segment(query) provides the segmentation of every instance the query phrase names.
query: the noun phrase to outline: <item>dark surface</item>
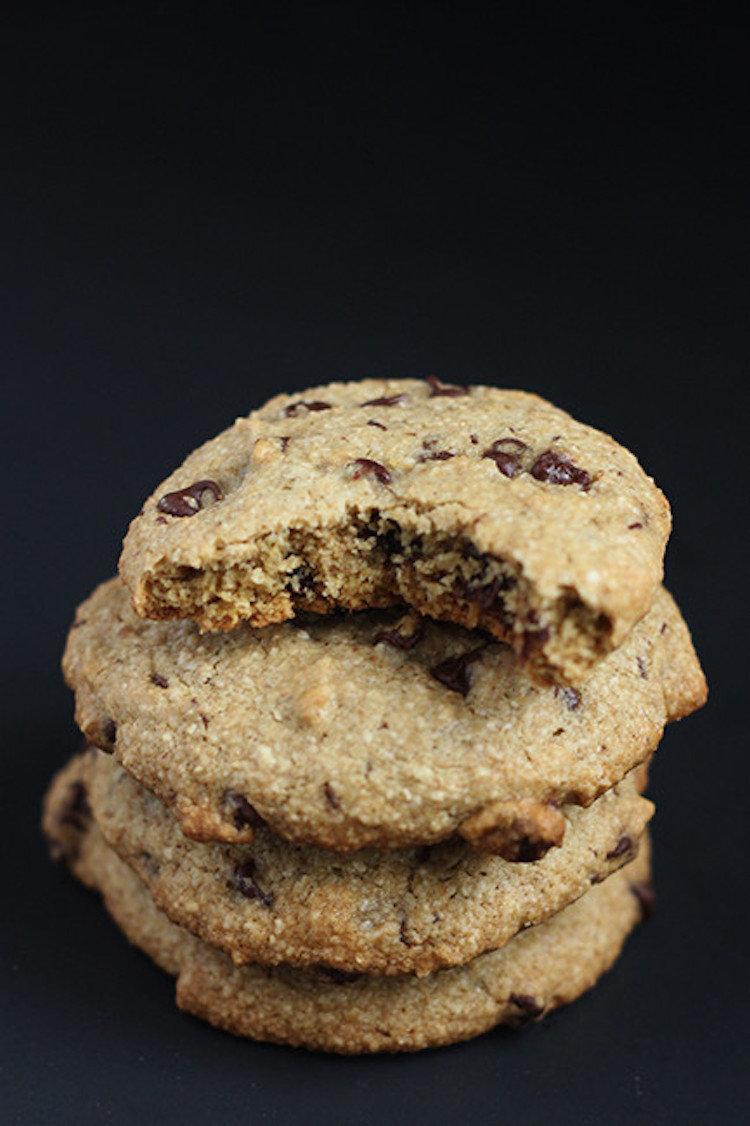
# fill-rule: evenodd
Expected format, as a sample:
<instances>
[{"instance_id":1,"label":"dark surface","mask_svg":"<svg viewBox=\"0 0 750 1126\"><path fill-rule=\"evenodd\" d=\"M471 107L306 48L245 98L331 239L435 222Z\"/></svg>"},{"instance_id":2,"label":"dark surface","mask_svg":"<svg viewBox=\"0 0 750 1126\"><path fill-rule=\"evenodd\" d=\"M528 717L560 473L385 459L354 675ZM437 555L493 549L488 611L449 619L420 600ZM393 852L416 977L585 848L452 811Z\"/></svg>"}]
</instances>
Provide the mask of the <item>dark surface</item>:
<instances>
[{"instance_id":1,"label":"dark surface","mask_svg":"<svg viewBox=\"0 0 750 1126\"><path fill-rule=\"evenodd\" d=\"M746 1121L750 1090L747 1067L747 737L740 715L746 675L748 256L742 37L726 18L507 19L501 6L407 5L310 5L306 14L276 5L149 6L72 4L5 16L0 76L4 97L2 282L3 404L4 779L0 1120L10 1123L332 1122L695 1123ZM534 389L631 446L674 503L675 527L666 574L692 627L713 691L708 709L669 731L653 771L658 913L629 943L624 958L591 995L537 1027L414 1057L347 1060L237 1041L176 1012L170 981L123 941L96 900L49 863L37 827L47 777L77 745L71 698L60 681L58 659L75 604L115 568L122 534L146 494L193 446L274 393L338 377L428 375Z\"/></svg>"}]
</instances>

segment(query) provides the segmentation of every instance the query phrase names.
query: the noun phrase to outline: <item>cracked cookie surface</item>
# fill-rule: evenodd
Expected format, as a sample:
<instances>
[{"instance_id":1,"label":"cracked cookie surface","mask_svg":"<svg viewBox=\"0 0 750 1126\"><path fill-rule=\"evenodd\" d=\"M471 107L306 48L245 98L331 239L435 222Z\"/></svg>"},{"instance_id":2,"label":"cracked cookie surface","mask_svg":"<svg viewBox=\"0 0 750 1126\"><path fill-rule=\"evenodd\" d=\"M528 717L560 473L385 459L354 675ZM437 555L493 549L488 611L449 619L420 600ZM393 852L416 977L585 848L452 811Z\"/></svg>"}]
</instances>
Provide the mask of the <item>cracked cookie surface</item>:
<instances>
[{"instance_id":1,"label":"cracked cookie surface","mask_svg":"<svg viewBox=\"0 0 750 1126\"><path fill-rule=\"evenodd\" d=\"M653 752L668 721L689 713L705 700L705 683L686 627L672 598L661 589L650 612L579 690L533 686L507 646L449 624L379 612L322 617L260 629L244 626L227 634L201 634L192 622L150 622L135 615L123 585L116 579L104 584L80 607L63 657L66 679L76 693L76 720L90 742L115 754L121 765L174 811L184 832L195 839L247 843L264 823L287 840L339 850L437 843L458 832L480 851L495 852L511 860L532 861L562 841L566 823L558 805L588 804Z\"/></svg>"},{"instance_id":2,"label":"cracked cookie surface","mask_svg":"<svg viewBox=\"0 0 750 1126\"><path fill-rule=\"evenodd\" d=\"M195 842L183 836L174 817L110 757L94 749L71 760L54 785L62 806L67 794L87 801L107 842L137 872L156 904L170 918L229 955L237 963L296 964L332 973L419 974L462 963L511 939L516 932L551 916L634 858L654 806L639 794L636 771L586 809L565 807L566 830L563 845L533 864L512 864L495 855L482 855L457 838L431 848L380 851L369 849L347 855L289 844L266 829L259 829L252 844L237 846Z\"/></svg>"},{"instance_id":3,"label":"cracked cookie surface","mask_svg":"<svg viewBox=\"0 0 750 1126\"><path fill-rule=\"evenodd\" d=\"M139 614L155 618L192 618L205 630L228 630L245 620L259 627L283 621L304 610L359 609L405 603L428 616L487 631L511 644L534 680L579 685L647 611L659 586L671 515L665 498L631 454L612 439L532 394L489 387L451 387L432 379L337 383L275 398L194 452L148 499L125 539L120 568Z\"/></svg>"},{"instance_id":4,"label":"cracked cookie surface","mask_svg":"<svg viewBox=\"0 0 750 1126\"><path fill-rule=\"evenodd\" d=\"M168 920L154 905L144 884L105 842L94 821L80 811L69 814L70 797L53 789L46 800L45 826L53 856L65 862L78 879L101 894L108 910L127 938L177 979L177 1004L183 1009L231 1033L255 1039L347 1054L414 1050L462 1041L502 1023L516 1025L535 1020L591 988L617 957L628 934L644 915L644 904L651 901L648 847L644 847L636 859L549 920L518 935L500 950L484 954L461 966L437 971L424 977L317 977L296 967L237 966L225 955Z\"/></svg>"}]
</instances>

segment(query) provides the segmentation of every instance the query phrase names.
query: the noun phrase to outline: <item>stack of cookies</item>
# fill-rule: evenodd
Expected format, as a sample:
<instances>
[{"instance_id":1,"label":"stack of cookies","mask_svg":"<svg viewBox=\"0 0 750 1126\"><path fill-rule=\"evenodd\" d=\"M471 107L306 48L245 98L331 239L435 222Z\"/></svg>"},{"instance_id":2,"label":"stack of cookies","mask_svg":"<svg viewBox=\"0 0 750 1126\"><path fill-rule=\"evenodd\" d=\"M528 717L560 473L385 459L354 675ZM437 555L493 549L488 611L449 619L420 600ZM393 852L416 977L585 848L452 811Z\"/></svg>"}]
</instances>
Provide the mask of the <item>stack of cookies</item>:
<instances>
[{"instance_id":1,"label":"stack of cookies","mask_svg":"<svg viewBox=\"0 0 750 1126\"><path fill-rule=\"evenodd\" d=\"M53 851L85 883L97 889L126 936L177 978L177 1004L221 1028L253 1038L340 1052L411 1050L465 1039L499 1023L522 1024L578 996L615 962L627 935L652 905L647 832L653 806L643 795L647 765L667 724L703 704L707 688L685 624L660 579L670 520L666 500L629 452L534 395L485 387L457 387L432 379L336 384L274 399L196 451L153 494L128 530L118 578L101 585L78 610L63 663L87 746L55 777L46 799L44 826Z\"/></svg>"}]
</instances>

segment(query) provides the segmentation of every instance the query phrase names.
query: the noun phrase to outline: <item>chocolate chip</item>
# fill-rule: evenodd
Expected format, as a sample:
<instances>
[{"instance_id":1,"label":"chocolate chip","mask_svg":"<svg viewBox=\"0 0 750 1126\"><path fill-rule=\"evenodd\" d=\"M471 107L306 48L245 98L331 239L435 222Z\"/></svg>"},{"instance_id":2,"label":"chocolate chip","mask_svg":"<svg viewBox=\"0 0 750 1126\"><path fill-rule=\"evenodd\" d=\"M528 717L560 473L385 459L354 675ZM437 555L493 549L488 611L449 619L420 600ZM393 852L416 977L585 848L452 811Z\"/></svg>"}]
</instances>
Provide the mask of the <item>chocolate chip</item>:
<instances>
[{"instance_id":1,"label":"chocolate chip","mask_svg":"<svg viewBox=\"0 0 750 1126\"><path fill-rule=\"evenodd\" d=\"M627 526L628 530L632 530L641 529L644 525L640 522L635 522Z\"/></svg>"},{"instance_id":2,"label":"chocolate chip","mask_svg":"<svg viewBox=\"0 0 750 1126\"><path fill-rule=\"evenodd\" d=\"M571 687L567 687L562 690L562 697L567 708L572 711L577 710L581 702L581 695L579 691ZM555 693L557 695L557 689Z\"/></svg>"},{"instance_id":3,"label":"chocolate chip","mask_svg":"<svg viewBox=\"0 0 750 1126\"><path fill-rule=\"evenodd\" d=\"M280 448L282 453L285 452L291 439L290 440L290 436L280 436L279 439Z\"/></svg>"},{"instance_id":4,"label":"chocolate chip","mask_svg":"<svg viewBox=\"0 0 750 1126\"><path fill-rule=\"evenodd\" d=\"M116 740L117 730L117 726L114 720L108 718L103 727L103 733L105 741L108 743L110 747L114 746Z\"/></svg>"},{"instance_id":5,"label":"chocolate chip","mask_svg":"<svg viewBox=\"0 0 750 1126\"><path fill-rule=\"evenodd\" d=\"M469 676L469 666L478 659L486 646L482 645L457 657L448 658L429 670L431 675L442 684L451 690L466 696L470 690L471 684Z\"/></svg>"},{"instance_id":6,"label":"chocolate chip","mask_svg":"<svg viewBox=\"0 0 750 1126\"><path fill-rule=\"evenodd\" d=\"M61 824L68 824L82 831L86 829L91 818L91 810L88 800L87 791L83 782L77 780L69 784L68 795L64 808L60 813L58 819Z\"/></svg>"},{"instance_id":7,"label":"chocolate chip","mask_svg":"<svg viewBox=\"0 0 750 1126\"><path fill-rule=\"evenodd\" d=\"M412 947L413 943L409 938L406 918L402 918L399 929L399 936L401 943L408 947Z\"/></svg>"},{"instance_id":8,"label":"chocolate chip","mask_svg":"<svg viewBox=\"0 0 750 1126\"><path fill-rule=\"evenodd\" d=\"M619 837L617 842L613 849L606 854L606 860L616 859L633 850L634 844L631 837L627 835L623 835Z\"/></svg>"},{"instance_id":9,"label":"chocolate chip","mask_svg":"<svg viewBox=\"0 0 750 1126\"><path fill-rule=\"evenodd\" d=\"M520 453L528 447L524 442L519 439L509 437L496 440L483 452L482 457L493 460L501 473L511 479L518 475L521 469Z\"/></svg>"},{"instance_id":10,"label":"chocolate chip","mask_svg":"<svg viewBox=\"0 0 750 1126\"><path fill-rule=\"evenodd\" d=\"M536 480L562 486L578 484L585 490L591 485L591 478L588 472L576 466L568 458L551 450L547 450L538 457L530 470L531 474Z\"/></svg>"},{"instance_id":11,"label":"chocolate chip","mask_svg":"<svg viewBox=\"0 0 750 1126\"><path fill-rule=\"evenodd\" d=\"M436 397L440 396L447 397L458 397L467 395L471 392L469 388L456 385L443 383L433 375L427 377L426 381L430 389L430 397Z\"/></svg>"},{"instance_id":12,"label":"chocolate chip","mask_svg":"<svg viewBox=\"0 0 750 1126\"><path fill-rule=\"evenodd\" d=\"M231 819L236 829L241 830L248 827L257 828L263 827L266 823L254 807L243 794L233 790L226 790L222 796L221 801L221 810L224 817Z\"/></svg>"},{"instance_id":13,"label":"chocolate chip","mask_svg":"<svg viewBox=\"0 0 750 1126\"><path fill-rule=\"evenodd\" d=\"M439 451L421 453L417 459L419 462L434 461L443 461L453 458L455 454L446 450L441 450Z\"/></svg>"},{"instance_id":14,"label":"chocolate chip","mask_svg":"<svg viewBox=\"0 0 750 1126\"><path fill-rule=\"evenodd\" d=\"M159 525L166 525L169 523L164 516L160 515L156 517L155 523Z\"/></svg>"},{"instance_id":15,"label":"chocolate chip","mask_svg":"<svg viewBox=\"0 0 750 1126\"><path fill-rule=\"evenodd\" d=\"M294 417L303 409L309 412L317 412L332 409L330 404L322 401L299 401L288 405L284 410L284 415L288 417Z\"/></svg>"},{"instance_id":16,"label":"chocolate chip","mask_svg":"<svg viewBox=\"0 0 750 1126\"><path fill-rule=\"evenodd\" d=\"M637 664L639 672L640 677L644 679L648 679L648 671L647 666L643 659L639 656L637 659Z\"/></svg>"},{"instance_id":17,"label":"chocolate chip","mask_svg":"<svg viewBox=\"0 0 750 1126\"><path fill-rule=\"evenodd\" d=\"M177 517L189 517L195 515L204 505L204 499L207 493L212 497L214 502L222 501L223 495L220 487L215 481L206 479L195 482L186 488L169 493L162 497L158 503L157 507L160 512Z\"/></svg>"},{"instance_id":18,"label":"chocolate chip","mask_svg":"<svg viewBox=\"0 0 750 1126\"><path fill-rule=\"evenodd\" d=\"M310 966L309 971L320 983L338 985L348 984L360 979L363 975L359 973L345 971L332 967L320 964Z\"/></svg>"},{"instance_id":19,"label":"chocolate chip","mask_svg":"<svg viewBox=\"0 0 750 1126\"><path fill-rule=\"evenodd\" d=\"M367 421L367 424L371 426L376 427L384 431L387 431L388 427L375 420L371 419Z\"/></svg>"},{"instance_id":20,"label":"chocolate chip","mask_svg":"<svg viewBox=\"0 0 750 1126\"><path fill-rule=\"evenodd\" d=\"M517 841L513 842L513 846L503 853L504 857L520 863L532 863L542 858L549 850L550 842L540 837L520 837Z\"/></svg>"},{"instance_id":21,"label":"chocolate chip","mask_svg":"<svg viewBox=\"0 0 750 1126\"><path fill-rule=\"evenodd\" d=\"M256 878L255 871L255 864L253 860L247 860L237 865L234 875L234 886L241 895L249 900L257 900L269 909L273 905L274 899L271 894L262 889Z\"/></svg>"},{"instance_id":22,"label":"chocolate chip","mask_svg":"<svg viewBox=\"0 0 750 1126\"><path fill-rule=\"evenodd\" d=\"M169 683L168 679L158 673L152 672L150 676L150 680L154 685L164 689L169 688Z\"/></svg>"},{"instance_id":23,"label":"chocolate chip","mask_svg":"<svg viewBox=\"0 0 750 1126\"><path fill-rule=\"evenodd\" d=\"M361 404L362 407L372 406L385 407L391 407L399 404L406 400L406 396L403 392L389 397L382 397L367 401Z\"/></svg>"},{"instance_id":24,"label":"chocolate chip","mask_svg":"<svg viewBox=\"0 0 750 1126\"><path fill-rule=\"evenodd\" d=\"M522 660L527 660L550 639L550 631L549 627L544 627L539 629L526 630L523 635L523 639L520 654Z\"/></svg>"},{"instance_id":25,"label":"chocolate chip","mask_svg":"<svg viewBox=\"0 0 750 1126\"><path fill-rule=\"evenodd\" d=\"M666 633L668 629L668 624L665 622L661 624L660 630L660 634L662 635Z\"/></svg>"},{"instance_id":26,"label":"chocolate chip","mask_svg":"<svg viewBox=\"0 0 750 1126\"><path fill-rule=\"evenodd\" d=\"M643 922L652 916L655 909L655 896L652 884L648 881L639 881L630 884L630 890L635 895L639 902L641 910L641 918Z\"/></svg>"},{"instance_id":27,"label":"chocolate chip","mask_svg":"<svg viewBox=\"0 0 750 1126\"><path fill-rule=\"evenodd\" d=\"M460 592L461 596L468 600L477 602L482 610L487 611L503 601L498 595L514 586L514 581L511 577L507 576L497 576L488 582L465 584Z\"/></svg>"},{"instance_id":28,"label":"chocolate chip","mask_svg":"<svg viewBox=\"0 0 750 1126\"><path fill-rule=\"evenodd\" d=\"M340 800L329 782L325 782L323 788L326 800L332 809L337 810L341 808Z\"/></svg>"},{"instance_id":29,"label":"chocolate chip","mask_svg":"<svg viewBox=\"0 0 750 1126\"><path fill-rule=\"evenodd\" d=\"M353 479L357 479L364 475L372 475L381 483L386 485L390 483L391 479L391 475L388 469L378 462L365 458L358 458L349 464L354 468Z\"/></svg>"},{"instance_id":30,"label":"chocolate chip","mask_svg":"<svg viewBox=\"0 0 750 1126\"><path fill-rule=\"evenodd\" d=\"M509 1001L520 1009L529 1019L533 1019L542 1015L544 1011L544 1006L537 1001L533 996L524 994L511 993L509 997Z\"/></svg>"},{"instance_id":31,"label":"chocolate chip","mask_svg":"<svg viewBox=\"0 0 750 1126\"><path fill-rule=\"evenodd\" d=\"M382 642L388 643L398 649L406 651L415 647L423 639L425 632L425 625L424 620L420 618L411 632L403 632L398 628L379 631L373 639L373 645Z\"/></svg>"}]
</instances>

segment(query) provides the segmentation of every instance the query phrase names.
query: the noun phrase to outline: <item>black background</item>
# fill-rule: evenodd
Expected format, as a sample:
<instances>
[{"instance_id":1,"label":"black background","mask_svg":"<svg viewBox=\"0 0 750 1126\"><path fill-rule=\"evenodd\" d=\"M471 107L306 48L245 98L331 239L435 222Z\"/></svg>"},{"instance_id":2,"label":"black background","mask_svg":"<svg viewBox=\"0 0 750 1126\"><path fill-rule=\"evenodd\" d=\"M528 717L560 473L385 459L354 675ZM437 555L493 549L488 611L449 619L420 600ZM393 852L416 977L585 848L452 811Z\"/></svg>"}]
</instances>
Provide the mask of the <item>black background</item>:
<instances>
[{"instance_id":1,"label":"black background","mask_svg":"<svg viewBox=\"0 0 750 1126\"><path fill-rule=\"evenodd\" d=\"M253 1122L457 1122L698 1123L747 1121L748 1065L747 738L740 724L746 647L748 242L744 38L727 15L637 14L596 6L586 15L507 14L502 4L152 4L20 6L2 22L2 385L3 689L2 1000L0 1120L10 1123ZM653 773L658 913L629 943L622 961L587 998L523 1034L491 1033L471 1043L411 1057L348 1060L237 1041L176 1012L170 981L123 941L96 900L48 863L37 825L47 777L78 744L57 663L74 605L115 568L122 534L146 494L190 449L272 394L338 378L428 375L535 390L630 446L672 500L675 522L666 575L691 625L713 692L707 709L668 731Z\"/></svg>"}]
</instances>

